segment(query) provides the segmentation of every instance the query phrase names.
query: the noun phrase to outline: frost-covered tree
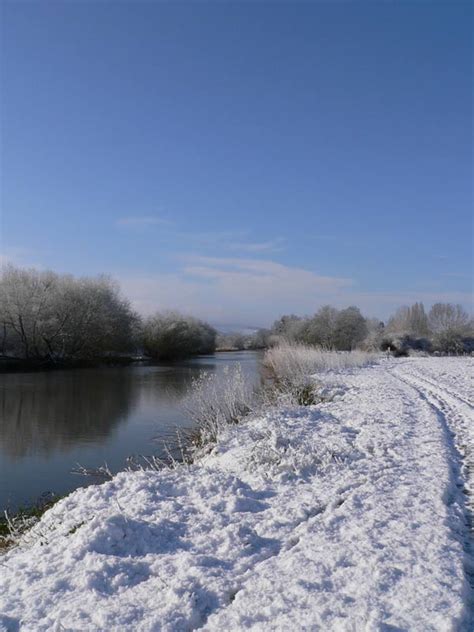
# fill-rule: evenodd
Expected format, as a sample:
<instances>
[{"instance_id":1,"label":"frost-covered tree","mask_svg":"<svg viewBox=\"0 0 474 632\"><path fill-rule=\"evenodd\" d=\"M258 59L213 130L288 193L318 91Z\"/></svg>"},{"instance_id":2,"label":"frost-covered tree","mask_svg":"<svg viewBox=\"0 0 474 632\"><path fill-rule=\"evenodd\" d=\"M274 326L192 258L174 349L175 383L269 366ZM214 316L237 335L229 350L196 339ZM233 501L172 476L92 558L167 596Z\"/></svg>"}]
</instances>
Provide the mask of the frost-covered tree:
<instances>
[{"instance_id":1,"label":"frost-covered tree","mask_svg":"<svg viewBox=\"0 0 474 632\"><path fill-rule=\"evenodd\" d=\"M376 318L367 318L366 321L367 331L367 335L363 342L362 347L364 350L371 351L376 351L382 349L383 343L385 328L384 322Z\"/></svg>"},{"instance_id":2,"label":"frost-covered tree","mask_svg":"<svg viewBox=\"0 0 474 632\"><path fill-rule=\"evenodd\" d=\"M303 330L305 326L305 319L293 314L289 315L284 315L273 324L272 333L286 340L293 341L301 340Z\"/></svg>"},{"instance_id":3,"label":"frost-covered tree","mask_svg":"<svg viewBox=\"0 0 474 632\"><path fill-rule=\"evenodd\" d=\"M422 302L409 306L405 306L401 307L396 311L395 315L390 318L387 326L387 330L392 333L405 334L418 337L429 336L429 322Z\"/></svg>"},{"instance_id":4,"label":"frost-covered tree","mask_svg":"<svg viewBox=\"0 0 474 632\"><path fill-rule=\"evenodd\" d=\"M132 328L137 318L126 299L121 297L118 286L108 277L78 279L67 275L59 275L51 272L5 266L0 277L0 320L3 350L23 358L37 360L80 359L96 357L110 351L118 351L126 348L130 341Z\"/></svg>"},{"instance_id":5,"label":"frost-covered tree","mask_svg":"<svg viewBox=\"0 0 474 632\"><path fill-rule=\"evenodd\" d=\"M461 334L466 333L469 329L470 323L470 319L468 314L460 304L455 305L448 303L436 303L431 308L429 314L429 324L432 331L435 334L453 330Z\"/></svg>"},{"instance_id":6,"label":"frost-covered tree","mask_svg":"<svg viewBox=\"0 0 474 632\"><path fill-rule=\"evenodd\" d=\"M402 306L396 310L395 314L390 317L387 324L387 332L394 333L408 333L410 325L409 320L409 306Z\"/></svg>"},{"instance_id":7,"label":"frost-covered tree","mask_svg":"<svg viewBox=\"0 0 474 632\"><path fill-rule=\"evenodd\" d=\"M433 336L434 349L443 353L462 353L471 349L474 336L474 325L467 312L458 303L457 305L446 303L436 303L431 308L429 314L429 321Z\"/></svg>"},{"instance_id":8,"label":"frost-covered tree","mask_svg":"<svg viewBox=\"0 0 474 632\"><path fill-rule=\"evenodd\" d=\"M367 327L364 318L357 307L350 307L344 310L339 310L327 305L320 308L312 318L302 318L294 315L281 317L273 326L273 332L277 335L286 340L317 346L346 350L355 348L363 341L367 334Z\"/></svg>"},{"instance_id":9,"label":"frost-covered tree","mask_svg":"<svg viewBox=\"0 0 474 632\"><path fill-rule=\"evenodd\" d=\"M143 327L143 346L146 354L158 360L177 360L196 354L212 353L215 349L216 343L216 331L208 324L195 318L184 316L176 312L161 312L154 315L145 320Z\"/></svg>"},{"instance_id":10,"label":"frost-covered tree","mask_svg":"<svg viewBox=\"0 0 474 632\"><path fill-rule=\"evenodd\" d=\"M262 328L259 329L253 334L248 337L247 344L247 348L252 349L262 349L270 347L273 343L273 339L271 330Z\"/></svg>"},{"instance_id":11,"label":"frost-covered tree","mask_svg":"<svg viewBox=\"0 0 474 632\"><path fill-rule=\"evenodd\" d=\"M44 355L45 344L44 339L45 332L52 327L55 311L55 290L57 283L57 275L50 272L40 272L33 270L24 270L8 265L3 268L0 280L0 313L4 338L3 345L15 351L24 358L37 357Z\"/></svg>"},{"instance_id":12,"label":"frost-covered tree","mask_svg":"<svg viewBox=\"0 0 474 632\"><path fill-rule=\"evenodd\" d=\"M246 345L246 339L244 335L240 332L231 332L229 333L222 333L217 335L216 344L218 348L223 349L232 349L241 350L245 349Z\"/></svg>"},{"instance_id":13,"label":"frost-covered tree","mask_svg":"<svg viewBox=\"0 0 474 632\"><path fill-rule=\"evenodd\" d=\"M132 312L128 300L121 297L118 285L108 277L76 279L68 277L63 280L63 285L60 299L62 303L65 322L60 335L65 354L70 357L89 357L111 351L119 351L127 349L131 343L133 328L138 317Z\"/></svg>"},{"instance_id":14,"label":"frost-covered tree","mask_svg":"<svg viewBox=\"0 0 474 632\"><path fill-rule=\"evenodd\" d=\"M334 346L334 336L338 314L338 310L328 305L327 305L320 308L313 317L309 319L306 328L306 339L304 342L317 346L330 347Z\"/></svg>"},{"instance_id":15,"label":"frost-covered tree","mask_svg":"<svg viewBox=\"0 0 474 632\"><path fill-rule=\"evenodd\" d=\"M461 306L447 303L437 303L432 306L428 315L426 314L422 303L416 303L410 307L405 306L397 310L388 323L382 346L406 352L412 349L422 350L426 352L437 351L444 353L460 353L471 352L474 345L474 329L472 321L466 311Z\"/></svg>"},{"instance_id":16,"label":"frost-covered tree","mask_svg":"<svg viewBox=\"0 0 474 632\"><path fill-rule=\"evenodd\" d=\"M423 303L415 303L410 309L410 324L411 332L413 335L421 337L429 335L429 329L428 318L425 311Z\"/></svg>"},{"instance_id":17,"label":"frost-covered tree","mask_svg":"<svg viewBox=\"0 0 474 632\"><path fill-rule=\"evenodd\" d=\"M334 347L339 350L351 350L356 348L366 338L368 331L365 319L357 307L352 306L338 312L336 319L333 340Z\"/></svg>"}]
</instances>

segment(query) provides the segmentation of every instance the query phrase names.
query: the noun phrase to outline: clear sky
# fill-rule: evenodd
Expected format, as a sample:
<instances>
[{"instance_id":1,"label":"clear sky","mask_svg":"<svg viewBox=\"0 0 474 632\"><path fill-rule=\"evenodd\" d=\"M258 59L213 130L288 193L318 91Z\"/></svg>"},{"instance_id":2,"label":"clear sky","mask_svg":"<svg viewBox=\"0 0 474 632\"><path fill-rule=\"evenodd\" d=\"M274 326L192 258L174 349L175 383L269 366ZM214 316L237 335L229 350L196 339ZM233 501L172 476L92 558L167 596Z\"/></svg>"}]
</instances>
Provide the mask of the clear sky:
<instances>
[{"instance_id":1,"label":"clear sky","mask_svg":"<svg viewBox=\"0 0 474 632\"><path fill-rule=\"evenodd\" d=\"M427 305L441 299L469 305L472 281L472 2L179 2L111 2L1 2L1 236L2 260L81 275L112 274L141 311L174 307L220 324L265 325L283 313L313 313L321 304L359 305L366 314L386 317L397 305L423 300Z\"/></svg>"}]
</instances>

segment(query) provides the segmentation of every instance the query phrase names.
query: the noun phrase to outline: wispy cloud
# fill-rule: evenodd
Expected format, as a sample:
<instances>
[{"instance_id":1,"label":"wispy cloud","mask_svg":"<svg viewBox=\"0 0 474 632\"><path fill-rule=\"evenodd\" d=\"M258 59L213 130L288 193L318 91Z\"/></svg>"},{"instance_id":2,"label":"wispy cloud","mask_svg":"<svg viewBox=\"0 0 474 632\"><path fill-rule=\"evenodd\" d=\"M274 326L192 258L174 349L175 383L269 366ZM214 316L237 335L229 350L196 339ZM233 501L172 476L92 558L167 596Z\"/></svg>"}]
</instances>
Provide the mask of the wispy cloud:
<instances>
[{"instance_id":1,"label":"wispy cloud","mask_svg":"<svg viewBox=\"0 0 474 632\"><path fill-rule=\"evenodd\" d=\"M177 230L172 233L179 241L179 243L185 243L192 244L197 248L207 247L218 248L220 247L229 248L230 244L236 239L244 239L246 234L245 231L238 230L214 231L202 231L200 232L192 231Z\"/></svg>"},{"instance_id":2,"label":"wispy cloud","mask_svg":"<svg viewBox=\"0 0 474 632\"><path fill-rule=\"evenodd\" d=\"M307 288L333 290L343 287L347 287L353 284L351 279L318 275L311 271L301 268L288 266L271 260L251 259L235 257L211 257L195 255L185 255L182 260L187 264L183 268L183 272L188 275L205 277L232 283L244 281L247 285L246 290L251 292L254 287L268 282L277 283L280 289L285 285L290 293L292 292L292 283L296 282L297 288L304 284ZM271 284L268 289L274 289ZM233 292L236 285L232 285Z\"/></svg>"},{"instance_id":3,"label":"wispy cloud","mask_svg":"<svg viewBox=\"0 0 474 632\"><path fill-rule=\"evenodd\" d=\"M116 223L118 226L122 226L139 227L143 226L164 225L171 226L172 222L164 218L158 216L152 215L145 216L130 216L119 218Z\"/></svg>"},{"instance_id":4,"label":"wispy cloud","mask_svg":"<svg viewBox=\"0 0 474 632\"><path fill-rule=\"evenodd\" d=\"M180 244L189 244L196 248L210 248L227 251L231 250L236 252L247 253L273 253L280 252L284 249L285 239L281 237L271 238L260 241L253 239L246 230L238 229L232 230L196 231L184 230L172 222L160 216L150 215L152 216L129 216L118 219L115 225L123 227L145 227L157 225L167 228L167 237L174 239Z\"/></svg>"},{"instance_id":5,"label":"wispy cloud","mask_svg":"<svg viewBox=\"0 0 474 632\"><path fill-rule=\"evenodd\" d=\"M338 308L356 304L368 315L385 318L401 305L421 301L428 307L436 301L460 303L469 307L470 297L467 292L426 291L397 292L379 291L365 291L359 288L354 279L322 275L310 270L281 264L273 260L235 257L211 257L196 255L183 255L178 270L169 274L123 276L120 280L124 290L139 311L148 314L158 309L174 308L220 324L235 323L266 326L283 313L311 314L324 304L331 304Z\"/></svg>"},{"instance_id":6,"label":"wispy cloud","mask_svg":"<svg viewBox=\"0 0 474 632\"><path fill-rule=\"evenodd\" d=\"M246 242L242 241L229 244L232 250L253 253L261 253L280 252L284 249L285 239L280 237L268 241L258 242Z\"/></svg>"},{"instance_id":7,"label":"wispy cloud","mask_svg":"<svg viewBox=\"0 0 474 632\"><path fill-rule=\"evenodd\" d=\"M174 308L220 323L248 323L267 324L284 312L312 313L320 304L327 302L338 303L337 298L341 291L352 286L352 279L319 275L314 272L300 268L287 266L274 261L257 259L193 256L184 256L182 266L176 273L147 276L127 276L120 279L125 292L132 300L139 311L149 313L157 309Z\"/></svg>"}]
</instances>

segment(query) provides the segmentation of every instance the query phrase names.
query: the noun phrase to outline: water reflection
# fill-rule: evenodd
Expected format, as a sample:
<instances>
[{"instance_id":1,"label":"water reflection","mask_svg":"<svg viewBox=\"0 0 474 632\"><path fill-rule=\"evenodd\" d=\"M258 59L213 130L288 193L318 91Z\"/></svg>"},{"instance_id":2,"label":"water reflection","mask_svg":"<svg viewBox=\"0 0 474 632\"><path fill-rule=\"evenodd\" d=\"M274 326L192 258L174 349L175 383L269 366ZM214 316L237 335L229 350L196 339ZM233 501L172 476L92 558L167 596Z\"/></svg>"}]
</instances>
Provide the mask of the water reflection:
<instances>
[{"instance_id":1,"label":"water reflection","mask_svg":"<svg viewBox=\"0 0 474 632\"><path fill-rule=\"evenodd\" d=\"M31 454L49 454L58 450L65 450L78 441L99 442L104 441L118 424L126 420L138 394L130 371L110 370L76 370L67 372L28 374L18 374L3 376L0 383L0 450L11 457L21 457Z\"/></svg>"},{"instance_id":2,"label":"water reflection","mask_svg":"<svg viewBox=\"0 0 474 632\"><path fill-rule=\"evenodd\" d=\"M256 382L258 378L258 353L244 352L204 357L174 365L72 370L42 373L0 375L0 511L8 504L12 507L26 501L32 501L43 492L49 490L61 493L83 484L83 480L71 475L70 470L78 462L87 467L94 467L107 462L113 471L123 468L127 456L134 454L151 454L163 448L160 439L174 437L176 427L190 426L191 422L186 417L180 403L188 391L191 381L203 371L219 372L227 365L240 362L244 372Z\"/></svg>"}]
</instances>

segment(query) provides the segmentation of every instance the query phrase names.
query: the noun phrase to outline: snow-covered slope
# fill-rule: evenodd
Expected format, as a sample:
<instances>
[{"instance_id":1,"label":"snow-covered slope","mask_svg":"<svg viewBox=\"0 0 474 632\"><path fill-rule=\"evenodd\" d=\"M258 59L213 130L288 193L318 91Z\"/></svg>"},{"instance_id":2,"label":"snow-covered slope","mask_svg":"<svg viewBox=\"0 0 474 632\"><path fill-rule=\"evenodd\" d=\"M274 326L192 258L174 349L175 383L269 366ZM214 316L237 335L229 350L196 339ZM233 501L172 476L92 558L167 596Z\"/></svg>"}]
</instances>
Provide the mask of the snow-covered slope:
<instances>
[{"instance_id":1,"label":"snow-covered slope","mask_svg":"<svg viewBox=\"0 0 474 632\"><path fill-rule=\"evenodd\" d=\"M472 629L473 591L468 572L472 567L467 488L469 451L473 444L473 420L468 378L474 367L473 359L426 358L388 361L368 368L325 375L322 379L335 399L317 407L274 410L228 431L214 451L197 464L171 471L122 473L109 483L76 491L47 512L23 548L13 550L0 559L0 630L121 630L243 630L440 631Z\"/></svg>"}]
</instances>

